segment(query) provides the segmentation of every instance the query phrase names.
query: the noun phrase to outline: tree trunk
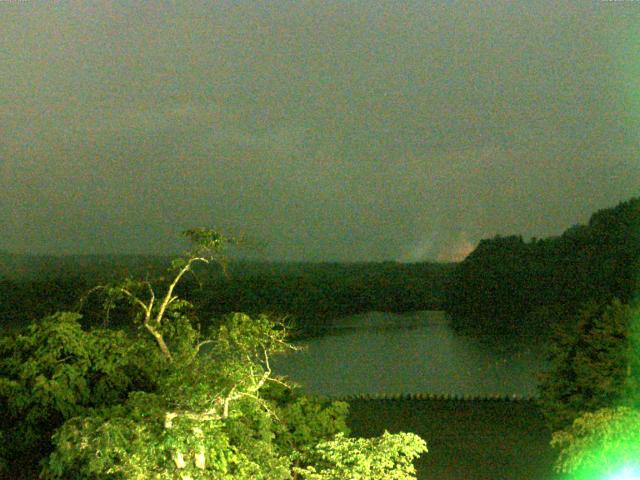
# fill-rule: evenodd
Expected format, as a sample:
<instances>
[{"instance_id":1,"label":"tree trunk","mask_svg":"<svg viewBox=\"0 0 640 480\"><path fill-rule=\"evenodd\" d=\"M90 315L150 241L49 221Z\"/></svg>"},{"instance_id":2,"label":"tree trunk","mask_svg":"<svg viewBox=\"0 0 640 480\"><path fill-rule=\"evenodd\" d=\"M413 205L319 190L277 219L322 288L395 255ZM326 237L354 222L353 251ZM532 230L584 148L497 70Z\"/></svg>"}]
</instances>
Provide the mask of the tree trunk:
<instances>
[{"instance_id":1,"label":"tree trunk","mask_svg":"<svg viewBox=\"0 0 640 480\"><path fill-rule=\"evenodd\" d=\"M147 330L153 335L161 351L167 360L171 362L173 361L172 356L164 340L161 333L157 331L157 330L147 323L143 324Z\"/></svg>"}]
</instances>

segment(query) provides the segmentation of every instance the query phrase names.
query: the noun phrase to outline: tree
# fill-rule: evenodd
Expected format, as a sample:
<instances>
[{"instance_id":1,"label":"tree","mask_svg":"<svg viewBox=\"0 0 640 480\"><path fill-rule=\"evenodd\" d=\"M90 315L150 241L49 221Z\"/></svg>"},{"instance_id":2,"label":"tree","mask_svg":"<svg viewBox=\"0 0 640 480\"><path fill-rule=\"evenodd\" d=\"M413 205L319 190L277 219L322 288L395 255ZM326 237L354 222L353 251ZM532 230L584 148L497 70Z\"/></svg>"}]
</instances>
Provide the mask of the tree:
<instances>
[{"instance_id":1,"label":"tree","mask_svg":"<svg viewBox=\"0 0 640 480\"><path fill-rule=\"evenodd\" d=\"M394 435L386 432L381 437L373 439L348 438L341 434L336 435L334 439L322 442L315 446L307 455L313 465L294 469L306 480L337 480L350 478L361 479L409 480L415 478L415 468L412 462L427 450L426 443L418 436L412 433L402 433Z\"/></svg>"},{"instance_id":2,"label":"tree","mask_svg":"<svg viewBox=\"0 0 640 480\"><path fill-rule=\"evenodd\" d=\"M550 426L554 431L570 426L574 419L585 412L592 412L602 408L611 407L637 398L637 383L640 350L636 349L630 333L636 327L632 321L637 314L636 310L616 300L606 305L591 303L583 307L571 325L559 328L553 337L549 355L550 369L542 377L540 388L540 404Z\"/></svg>"},{"instance_id":3,"label":"tree","mask_svg":"<svg viewBox=\"0 0 640 480\"><path fill-rule=\"evenodd\" d=\"M497 237L482 240L474 251L455 267L446 291L445 308L452 316L452 326L494 334L498 330L507 333L525 333L529 336L534 328L542 335L553 325L566 322L580 306L587 302L606 303L617 297L624 303L632 302L640 284L640 198L633 198L614 207L601 210L593 214L587 225L573 225L560 236L526 242L517 236Z\"/></svg>"},{"instance_id":4,"label":"tree","mask_svg":"<svg viewBox=\"0 0 640 480\"><path fill-rule=\"evenodd\" d=\"M553 446L561 450L556 464L556 470L561 473L568 474L573 478L631 478L631 475L622 477L624 471L629 472L633 469L635 479L640 472L640 411L626 407L600 409L595 412L588 412L575 419L571 426L554 434L551 442Z\"/></svg>"},{"instance_id":5,"label":"tree","mask_svg":"<svg viewBox=\"0 0 640 480\"><path fill-rule=\"evenodd\" d=\"M541 406L553 430L551 445L560 450L555 469L574 478L635 478L640 472L640 386L640 309L616 301L604 306L592 303L583 308L572 327L557 333L550 356L552 368L545 376L541 388Z\"/></svg>"},{"instance_id":6,"label":"tree","mask_svg":"<svg viewBox=\"0 0 640 480\"><path fill-rule=\"evenodd\" d=\"M132 307L137 330L82 330L77 314L58 314L32 326L28 332L3 340L0 361L0 401L13 415L2 426L0 437L9 443L28 425L35 425L33 436L38 446L44 445L41 476L51 479L151 478L156 479L280 479L303 478L312 471L329 473L335 470L330 461L344 457L346 440L338 435L347 431L345 420L347 404L305 397L285 379L272 375L271 356L295 348L287 342L287 327L263 315L231 314L205 331L200 327L192 305L177 294L178 284L198 264L216 263L226 270L224 248L235 241L206 228L185 231L193 246L183 257L173 261L168 278L159 286L147 280L129 280L95 289L106 294L107 305L125 301ZM360 454L359 479L375 478L381 467L397 478L412 478L410 461L427 448L416 436L400 434L356 441ZM2 453L6 464L37 450L20 448ZM383 465L373 470L360 469L361 463ZM326 459L318 452L334 452ZM112 339L116 337L115 350L110 351Z\"/></svg>"},{"instance_id":7,"label":"tree","mask_svg":"<svg viewBox=\"0 0 640 480\"><path fill-rule=\"evenodd\" d=\"M288 457L275 446L272 433L279 412L260 392L270 381L281 382L271 376L269 361L271 355L286 348L283 330L276 330L266 317L253 319L243 314L235 314L228 317L216 332L203 341L193 337L191 352L183 346L173 350L168 337L166 345L171 355L166 354L155 336L157 346L168 365L155 392L133 392L123 404L94 411L91 416L79 416L67 421L53 437L55 449L48 462L47 476L51 478L68 478L71 472L75 478L92 478L111 475L117 478L270 478L287 478L290 467ZM210 342L206 351L197 352L206 340Z\"/></svg>"},{"instance_id":8,"label":"tree","mask_svg":"<svg viewBox=\"0 0 640 480\"><path fill-rule=\"evenodd\" d=\"M11 466L11 478L18 478L19 473L30 479L36 475L31 471L37 464L39 459L51 451L50 436L67 420L96 408L116 405L126 400L130 392L139 390L152 392L156 389L160 356L145 338L132 339L126 332L102 329L84 331L78 322L80 315L71 311L52 315L32 324L26 330L2 336L0 340L0 410L4 413L0 417L0 454L5 472Z\"/></svg>"}]
</instances>

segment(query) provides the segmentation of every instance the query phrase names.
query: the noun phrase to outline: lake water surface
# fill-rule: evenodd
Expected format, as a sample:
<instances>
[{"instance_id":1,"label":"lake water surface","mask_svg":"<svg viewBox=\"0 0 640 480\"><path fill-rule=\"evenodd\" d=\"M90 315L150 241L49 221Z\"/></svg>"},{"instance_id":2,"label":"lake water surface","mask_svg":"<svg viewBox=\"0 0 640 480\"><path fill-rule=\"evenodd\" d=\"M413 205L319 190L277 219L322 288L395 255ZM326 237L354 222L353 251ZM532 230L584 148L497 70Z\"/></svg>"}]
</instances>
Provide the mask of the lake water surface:
<instances>
[{"instance_id":1,"label":"lake water surface","mask_svg":"<svg viewBox=\"0 0 640 480\"><path fill-rule=\"evenodd\" d=\"M306 349L274 359L274 370L301 384L308 393L334 396L360 394L424 393L463 396L515 395L528 397L536 395L536 374L545 369L542 345L508 344L501 338L481 341L476 338L455 334L443 311L424 311L401 315L375 312L338 319L327 330L325 335L300 342Z\"/></svg>"}]
</instances>

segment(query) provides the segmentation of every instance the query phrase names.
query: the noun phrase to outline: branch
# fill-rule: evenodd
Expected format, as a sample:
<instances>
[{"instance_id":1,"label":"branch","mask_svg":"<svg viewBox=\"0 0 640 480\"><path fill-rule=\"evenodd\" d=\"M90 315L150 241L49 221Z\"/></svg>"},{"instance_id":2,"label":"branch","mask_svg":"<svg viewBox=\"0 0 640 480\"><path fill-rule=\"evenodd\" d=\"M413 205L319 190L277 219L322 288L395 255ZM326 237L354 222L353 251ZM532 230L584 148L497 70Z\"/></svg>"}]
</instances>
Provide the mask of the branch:
<instances>
[{"instance_id":1,"label":"branch","mask_svg":"<svg viewBox=\"0 0 640 480\"><path fill-rule=\"evenodd\" d=\"M172 303L179 298L177 295L173 295L175 296L172 296L169 300L167 304L167 306Z\"/></svg>"},{"instance_id":2,"label":"branch","mask_svg":"<svg viewBox=\"0 0 640 480\"><path fill-rule=\"evenodd\" d=\"M143 309L145 316L143 324L146 329L155 339L162 353L169 362L173 362L173 358L169 349L161 333L152 326L150 322L151 321L152 311L155 300L155 294L151 285L148 281L144 282L148 287L150 292L150 299L148 305L141 301L139 298L124 287L120 287L119 290L125 294Z\"/></svg>"},{"instance_id":3,"label":"branch","mask_svg":"<svg viewBox=\"0 0 640 480\"><path fill-rule=\"evenodd\" d=\"M145 283L148 287L150 294L149 306L149 310L150 312L152 311L155 300L155 294L150 282L146 281L142 282Z\"/></svg>"},{"instance_id":4,"label":"branch","mask_svg":"<svg viewBox=\"0 0 640 480\"><path fill-rule=\"evenodd\" d=\"M156 316L156 322L159 326L161 324L164 314L168 305L174 300L173 292L176 286L179 282L183 275L190 270L192 264L198 261L205 263L210 263L208 259L204 257L194 257L189 259L186 265L182 267L172 282L169 286L167 291L161 304L157 315Z\"/></svg>"},{"instance_id":5,"label":"branch","mask_svg":"<svg viewBox=\"0 0 640 480\"><path fill-rule=\"evenodd\" d=\"M211 344L215 344L216 342L215 340L211 339L207 339L200 342L195 345L194 350L191 356L192 360L196 358L200 352L201 348L206 345Z\"/></svg>"},{"instance_id":6,"label":"branch","mask_svg":"<svg viewBox=\"0 0 640 480\"><path fill-rule=\"evenodd\" d=\"M252 378L254 385L251 391L256 392L261 389L270 376L272 371L270 366L269 361L267 350L263 348L264 360L265 370L262 375L258 381L256 381L252 373Z\"/></svg>"},{"instance_id":7,"label":"branch","mask_svg":"<svg viewBox=\"0 0 640 480\"><path fill-rule=\"evenodd\" d=\"M158 331L151 325L145 321L144 326L152 335L155 339L161 351L165 357L169 362L173 362L173 358L169 349L164 340L162 334Z\"/></svg>"},{"instance_id":8,"label":"branch","mask_svg":"<svg viewBox=\"0 0 640 480\"><path fill-rule=\"evenodd\" d=\"M172 412L170 411L165 412L165 416L164 425L165 429L169 429L173 428L173 420L178 417L183 417L192 420L200 421L204 421L217 420L222 418L218 412L214 409L213 409L200 413L196 413L188 411L179 412L175 411Z\"/></svg>"},{"instance_id":9,"label":"branch","mask_svg":"<svg viewBox=\"0 0 640 480\"><path fill-rule=\"evenodd\" d=\"M269 408L268 404L263 398L259 397L256 395L246 392L241 392L237 395L240 396L244 396L252 398L258 402L267 412L270 416L274 417L277 421L280 421L280 419L274 411Z\"/></svg>"},{"instance_id":10,"label":"branch","mask_svg":"<svg viewBox=\"0 0 640 480\"><path fill-rule=\"evenodd\" d=\"M200 350L203 346L208 344L215 343L214 340L213 340L210 339L199 342L195 347L195 353L194 357L198 354Z\"/></svg>"},{"instance_id":11,"label":"branch","mask_svg":"<svg viewBox=\"0 0 640 480\"><path fill-rule=\"evenodd\" d=\"M93 287L87 291L84 295L79 298L75 311L78 312L83 308L85 303L90 295L95 292L102 289L107 289L107 287L103 285L99 285L94 287Z\"/></svg>"},{"instance_id":12,"label":"branch","mask_svg":"<svg viewBox=\"0 0 640 480\"><path fill-rule=\"evenodd\" d=\"M287 388L291 388L291 385L280 379L276 377L271 377L267 380L278 384Z\"/></svg>"},{"instance_id":13,"label":"branch","mask_svg":"<svg viewBox=\"0 0 640 480\"><path fill-rule=\"evenodd\" d=\"M149 318L151 314L151 310L149 306L148 306L143 302L136 296L127 289L123 287L119 287L119 290L128 296L133 301L137 304L144 310L145 314L145 323L147 323L148 319Z\"/></svg>"},{"instance_id":14,"label":"branch","mask_svg":"<svg viewBox=\"0 0 640 480\"><path fill-rule=\"evenodd\" d=\"M227 396L224 398L223 403L223 411L222 418L224 419L228 418L229 410L229 404L231 400L235 400L239 396L234 396L233 393L236 389L238 385L234 385Z\"/></svg>"}]
</instances>

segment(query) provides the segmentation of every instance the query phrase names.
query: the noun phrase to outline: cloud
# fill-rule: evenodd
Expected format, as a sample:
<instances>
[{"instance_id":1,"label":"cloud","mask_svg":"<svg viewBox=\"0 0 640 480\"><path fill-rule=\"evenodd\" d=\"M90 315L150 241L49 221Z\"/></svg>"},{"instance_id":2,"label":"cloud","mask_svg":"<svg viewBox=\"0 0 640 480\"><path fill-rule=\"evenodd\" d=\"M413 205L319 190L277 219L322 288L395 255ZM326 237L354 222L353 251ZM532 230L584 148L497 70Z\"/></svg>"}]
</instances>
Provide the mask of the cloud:
<instances>
[{"instance_id":1,"label":"cloud","mask_svg":"<svg viewBox=\"0 0 640 480\"><path fill-rule=\"evenodd\" d=\"M226 0L210 3L98 4L90 8L73 1L45 7L36 2L0 3L0 16L3 88L0 92L0 221L7 226L0 248L36 251L137 251L171 249L171 241L151 241L193 224L211 224L244 231L268 241L270 257L292 259L387 259L452 258L469 242L498 233L542 236L556 234L597 210L635 194L640 181L639 116L629 115L628 61L634 11L600 5L558 5L554 2L478 5L375 2L271 2L263 5Z\"/></svg>"}]
</instances>

